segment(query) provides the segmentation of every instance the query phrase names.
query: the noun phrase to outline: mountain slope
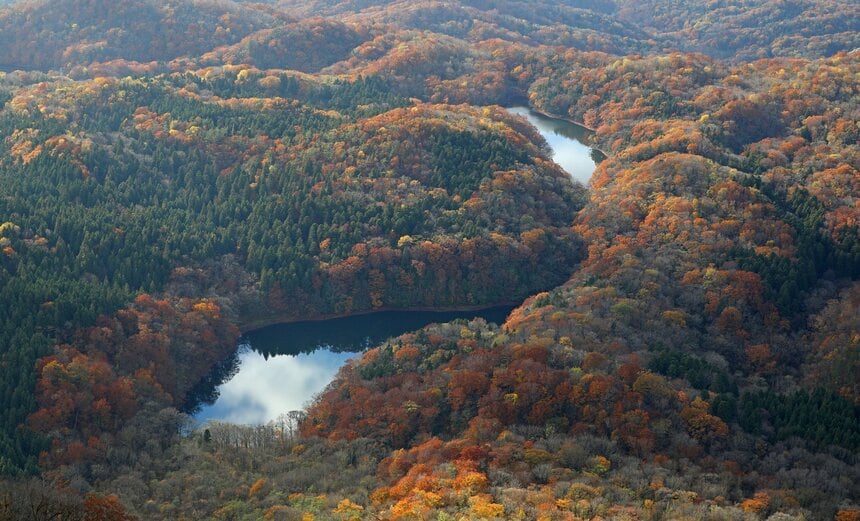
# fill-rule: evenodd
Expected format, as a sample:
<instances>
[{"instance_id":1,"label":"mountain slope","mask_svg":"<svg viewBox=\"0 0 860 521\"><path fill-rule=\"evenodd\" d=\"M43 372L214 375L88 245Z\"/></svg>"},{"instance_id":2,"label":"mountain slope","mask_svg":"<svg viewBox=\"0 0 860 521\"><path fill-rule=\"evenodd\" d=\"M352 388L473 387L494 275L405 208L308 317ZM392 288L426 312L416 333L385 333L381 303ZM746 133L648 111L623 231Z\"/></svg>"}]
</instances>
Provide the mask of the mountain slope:
<instances>
[{"instance_id":1,"label":"mountain slope","mask_svg":"<svg viewBox=\"0 0 860 521\"><path fill-rule=\"evenodd\" d=\"M119 2L107 0L30 0L0 10L0 68L40 69L56 68L72 64L87 64L92 61L119 59L147 62L154 60L170 60L181 56L196 55L221 45L234 43L253 31L269 26L273 20L270 16L226 1L212 0L184 0L168 3L156 0L130 0Z\"/></svg>"},{"instance_id":2,"label":"mountain slope","mask_svg":"<svg viewBox=\"0 0 860 521\"><path fill-rule=\"evenodd\" d=\"M857 2L816 0L810 1L728 0L716 2L705 0L670 2L659 0L617 0L619 18L635 24L654 34L662 34L674 41L679 48L735 59L751 59L776 56L829 56L841 51L850 51L860 47L860 6Z\"/></svg>"}]
</instances>

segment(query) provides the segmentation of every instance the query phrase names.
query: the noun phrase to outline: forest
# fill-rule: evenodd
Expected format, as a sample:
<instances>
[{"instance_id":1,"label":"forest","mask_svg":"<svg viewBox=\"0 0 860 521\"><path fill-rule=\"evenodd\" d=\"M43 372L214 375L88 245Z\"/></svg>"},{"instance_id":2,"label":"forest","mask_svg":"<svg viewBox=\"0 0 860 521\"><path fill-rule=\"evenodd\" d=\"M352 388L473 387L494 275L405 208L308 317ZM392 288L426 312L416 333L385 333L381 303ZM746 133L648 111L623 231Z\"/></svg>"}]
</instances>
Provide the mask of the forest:
<instances>
[{"instance_id":1,"label":"forest","mask_svg":"<svg viewBox=\"0 0 860 521\"><path fill-rule=\"evenodd\" d=\"M511 1L426 1L20 0L0 10L0 519L124 520L567 519L860 520L860 22L860 7L849 1L666 0ZM477 320L438 324L388 340L349 363L305 411L288 411L267 425L196 424L188 414L195 391L212 369L235 352L239 334L260 324L393 309L471 308L513 302L520 304L500 326ZM527 121L503 109L516 104L593 128L592 143L606 154L586 188L555 164L546 141Z\"/></svg>"}]
</instances>

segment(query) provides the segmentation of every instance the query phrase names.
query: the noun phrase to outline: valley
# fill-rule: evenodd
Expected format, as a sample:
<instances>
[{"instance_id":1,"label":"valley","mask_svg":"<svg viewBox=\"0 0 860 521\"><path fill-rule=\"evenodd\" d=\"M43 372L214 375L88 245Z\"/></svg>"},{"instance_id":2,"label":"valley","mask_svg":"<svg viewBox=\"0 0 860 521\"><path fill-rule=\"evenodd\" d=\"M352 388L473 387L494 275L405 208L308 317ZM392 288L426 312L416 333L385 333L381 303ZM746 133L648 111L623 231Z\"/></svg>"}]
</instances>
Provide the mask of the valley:
<instances>
[{"instance_id":1,"label":"valley","mask_svg":"<svg viewBox=\"0 0 860 521\"><path fill-rule=\"evenodd\" d=\"M860 12L854 2L602 0L550 2L421 1L23 0L0 7L0 467L0 519L59 518L69 521L153 519L269 520L624 519L852 520L860 518L860 358L860 144ZM233 411L212 411L205 426L192 415L236 369L239 358L246 369L271 370L233 377L249 394L220 389ZM491 320L473 311L512 303ZM288 380L298 387L255 389ZM472 311L432 318L440 310Z\"/></svg>"}]
</instances>

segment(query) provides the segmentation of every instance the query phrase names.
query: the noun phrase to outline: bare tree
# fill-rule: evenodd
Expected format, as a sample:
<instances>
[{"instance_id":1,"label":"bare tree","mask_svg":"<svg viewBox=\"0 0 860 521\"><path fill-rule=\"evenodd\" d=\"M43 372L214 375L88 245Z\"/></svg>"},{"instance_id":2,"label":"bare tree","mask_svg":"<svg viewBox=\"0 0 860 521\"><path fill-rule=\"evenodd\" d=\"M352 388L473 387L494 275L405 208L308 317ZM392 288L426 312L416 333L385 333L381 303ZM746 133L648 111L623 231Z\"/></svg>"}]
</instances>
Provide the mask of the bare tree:
<instances>
[{"instance_id":1,"label":"bare tree","mask_svg":"<svg viewBox=\"0 0 860 521\"><path fill-rule=\"evenodd\" d=\"M72 494L63 492L43 480L34 479L23 481L0 481L0 520L31 521L83 521L85 517L84 503L80 497Z\"/></svg>"}]
</instances>

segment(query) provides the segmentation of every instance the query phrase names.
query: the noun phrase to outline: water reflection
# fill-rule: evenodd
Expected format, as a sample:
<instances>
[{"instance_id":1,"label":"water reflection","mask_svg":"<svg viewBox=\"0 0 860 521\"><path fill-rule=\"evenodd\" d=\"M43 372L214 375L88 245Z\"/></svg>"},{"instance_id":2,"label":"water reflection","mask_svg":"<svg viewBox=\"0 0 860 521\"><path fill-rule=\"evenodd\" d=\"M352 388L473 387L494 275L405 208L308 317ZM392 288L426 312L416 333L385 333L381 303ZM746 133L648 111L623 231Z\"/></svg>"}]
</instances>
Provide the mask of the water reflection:
<instances>
[{"instance_id":1,"label":"water reflection","mask_svg":"<svg viewBox=\"0 0 860 521\"><path fill-rule=\"evenodd\" d=\"M448 322L456 319L481 317L490 322L502 323L513 307L505 306L478 311L462 312L383 312L323 321L305 322L277 325L251 332L244 336L235 356L216 367L207 379L199 385L192 394L192 403L186 408L200 421L216 420L245 424L258 424L267 422L286 412L304 408L311 399L326 387L346 361L357 353L382 342L388 338L418 329L433 322Z\"/></svg>"},{"instance_id":2,"label":"water reflection","mask_svg":"<svg viewBox=\"0 0 860 521\"><path fill-rule=\"evenodd\" d=\"M584 127L567 121L551 118L533 111L526 107L518 106L506 109L512 113L523 116L538 129L553 151L552 158L558 164L575 179L584 184L588 184L597 164L604 158L602 153L588 145L592 132Z\"/></svg>"},{"instance_id":3,"label":"water reflection","mask_svg":"<svg viewBox=\"0 0 860 521\"><path fill-rule=\"evenodd\" d=\"M245 345L239 354L240 371L218 388L219 397L213 405L203 407L196 417L200 422L212 419L241 424L254 424L265 423L288 411L302 409L311 398L324 389L347 360L356 354L347 352L336 353L324 348L312 353L305 353L267 357Z\"/></svg>"}]
</instances>

